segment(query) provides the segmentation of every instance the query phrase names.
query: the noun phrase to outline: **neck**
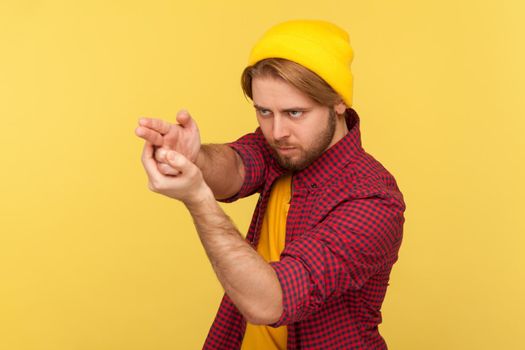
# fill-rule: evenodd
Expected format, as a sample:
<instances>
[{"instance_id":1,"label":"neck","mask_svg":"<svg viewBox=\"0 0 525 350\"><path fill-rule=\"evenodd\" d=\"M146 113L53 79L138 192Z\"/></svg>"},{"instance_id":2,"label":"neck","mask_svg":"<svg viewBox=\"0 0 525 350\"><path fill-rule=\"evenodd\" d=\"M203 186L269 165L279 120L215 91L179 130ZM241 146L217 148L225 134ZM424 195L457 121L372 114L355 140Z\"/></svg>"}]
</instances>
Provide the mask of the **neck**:
<instances>
[{"instance_id":1,"label":"neck","mask_svg":"<svg viewBox=\"0 0 525 350\"><path fill-rule=\"evenodd\" d=\"M349 131L346 122L346 113L338 115L337 116L336 123L336 127L335 131L334 136L331 143L328 147L329 148L335 144L345 136Z\"/></svg>"}]
</instances>

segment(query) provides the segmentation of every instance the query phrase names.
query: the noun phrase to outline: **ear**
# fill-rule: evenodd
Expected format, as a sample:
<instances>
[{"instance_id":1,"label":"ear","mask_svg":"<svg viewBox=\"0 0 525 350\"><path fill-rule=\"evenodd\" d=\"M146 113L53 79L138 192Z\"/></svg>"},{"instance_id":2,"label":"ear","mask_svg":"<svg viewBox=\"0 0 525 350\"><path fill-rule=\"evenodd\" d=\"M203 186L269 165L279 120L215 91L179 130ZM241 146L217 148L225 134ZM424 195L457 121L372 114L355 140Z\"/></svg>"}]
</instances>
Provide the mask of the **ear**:
<instances>
[{"instance_id":1,"label":"ear","mask_svg":"<svg viewBox=\"0 0 525 350\"><path fill-rule=\"evenodd\" d=\"M338 115L340 115L344 114L347 108L346 104L342 101L340 101L334 105L334 109Z\"/></svg>"}]
</instances>

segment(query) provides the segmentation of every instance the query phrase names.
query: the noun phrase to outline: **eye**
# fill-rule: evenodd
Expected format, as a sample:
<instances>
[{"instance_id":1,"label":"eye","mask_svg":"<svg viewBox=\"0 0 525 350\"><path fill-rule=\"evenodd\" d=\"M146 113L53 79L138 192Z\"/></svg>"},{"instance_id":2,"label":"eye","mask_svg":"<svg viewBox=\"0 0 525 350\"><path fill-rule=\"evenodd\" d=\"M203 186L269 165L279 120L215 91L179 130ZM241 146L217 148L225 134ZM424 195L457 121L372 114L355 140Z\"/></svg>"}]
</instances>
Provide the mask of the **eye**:
<instances>
[{"instance_id":1,"label":"eye","mask_svg":"<svg viewBox=\"0 0 525 350\"><path fill-rule=\"evenodd\" d=\"M266 109L259 109L257 110L260 115L262 116L266 116L270 114L270 111Z\"/></svg>"},{"instance_id":2,"label":"eye","mask_svg":"<svg viewBox=\"0 0 525 350\"><path fill-rule=\"evenodd\" d=\"M301 111L291 111L290 110L289 115L292 117L296 118L301 116L303 112Z\"/></svg>"}]
</instances>

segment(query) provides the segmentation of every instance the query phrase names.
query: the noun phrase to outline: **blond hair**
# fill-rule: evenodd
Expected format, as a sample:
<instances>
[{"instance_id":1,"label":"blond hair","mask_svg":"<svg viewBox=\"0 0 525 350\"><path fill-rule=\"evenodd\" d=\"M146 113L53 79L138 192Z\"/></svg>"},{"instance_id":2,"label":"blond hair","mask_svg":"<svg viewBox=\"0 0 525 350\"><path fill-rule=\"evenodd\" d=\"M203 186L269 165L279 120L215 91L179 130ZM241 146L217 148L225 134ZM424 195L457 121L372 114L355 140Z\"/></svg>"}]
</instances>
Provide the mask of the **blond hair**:
<instances>
[{"instance_id":1,"label":"blond hair","mask_svg":"<svg viewBox=\"0 0 525 350\"><path fill-rule=\"evenodd\" d=\"M279 78L290 84L302 92L321 105L331 107L343 100L340 95L325 81L318 75L310 70L299 64L289 60L281 58L267 58L245 68L241 76L241 85L245 96L253 100L252 85L252 79L257 78L268 77Z\"/></svg>"}]
</instances>

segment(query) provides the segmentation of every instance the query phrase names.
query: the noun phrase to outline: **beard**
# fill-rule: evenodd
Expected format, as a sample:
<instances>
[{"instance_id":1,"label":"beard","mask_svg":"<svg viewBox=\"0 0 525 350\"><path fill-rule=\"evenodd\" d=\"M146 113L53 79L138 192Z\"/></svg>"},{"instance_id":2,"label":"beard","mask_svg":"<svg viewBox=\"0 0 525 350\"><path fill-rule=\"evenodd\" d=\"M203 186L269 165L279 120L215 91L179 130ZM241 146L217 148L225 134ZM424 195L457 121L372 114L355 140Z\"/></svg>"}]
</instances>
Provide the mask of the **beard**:
<instances>
[{"instance_id":1,"label":"beard","mask_svg":"<svg viewBox=\"0 0 525 350\"><path fill-rule=\"evenodd\" d=\"M298 146L296 150L300 152L300 154L297 158L279 154L276 148L290 146L285 144L276 143L272 145L273 154L279 165L285 169L292 171L299 171L304 169L311 165L314 161L320 157L330 144L334 136L336 127L336 111L330 108L329 113L328 120L324 128L317 136L317 140L305 148Z\"/></svg>"}]
</instances>

